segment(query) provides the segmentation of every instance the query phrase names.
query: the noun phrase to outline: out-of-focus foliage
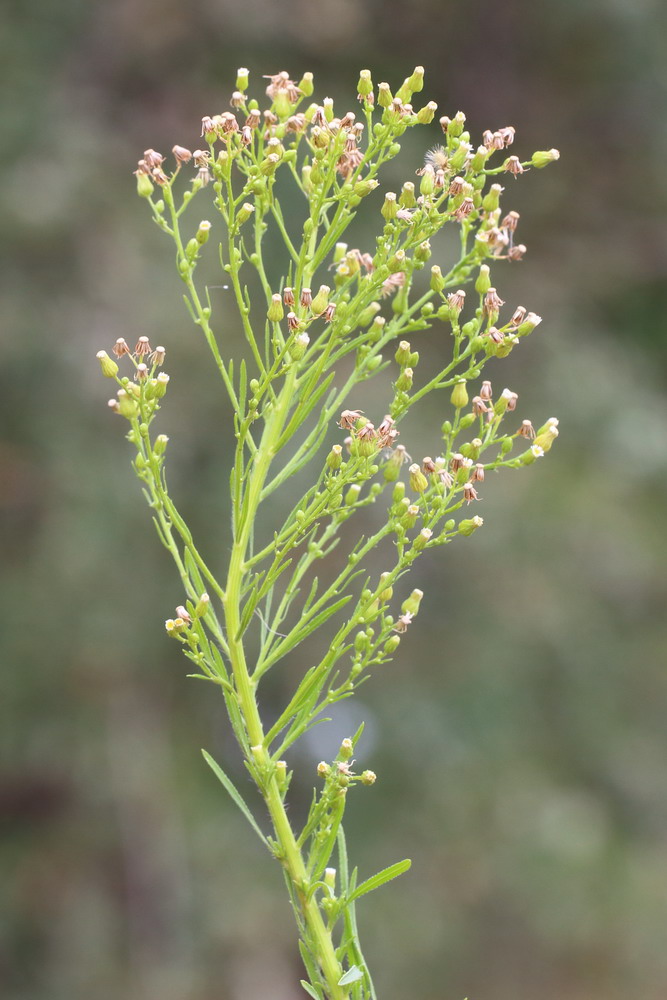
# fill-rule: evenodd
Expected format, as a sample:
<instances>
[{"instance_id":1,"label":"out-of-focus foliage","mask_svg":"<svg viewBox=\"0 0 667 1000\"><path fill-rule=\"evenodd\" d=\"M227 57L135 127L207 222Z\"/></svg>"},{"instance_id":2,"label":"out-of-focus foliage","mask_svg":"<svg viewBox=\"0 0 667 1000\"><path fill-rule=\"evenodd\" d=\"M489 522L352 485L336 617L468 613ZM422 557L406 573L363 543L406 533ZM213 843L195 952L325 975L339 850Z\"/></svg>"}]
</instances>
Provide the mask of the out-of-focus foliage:
<instances>
[{"instance_id":1,"label":"out-of-focus foliage","mask_svg":"<svg viewBox=\"0 0 667 1000\"><path fill-rule=\"evenodd\" d=\"M137 204L131 171L142 149L196 144L201 115L221 111L238 64L260 73L312 70L331 97L347 92L367 65L376 80L400 81L418 62L427 68L426 96L446 115L464 109L473 130L514 124L517 150L560 147L560 164L515 189L526 262L503 271L500 294L543 315L544 325L491 375L519 392L523 415L559 415L561 434L547 464L484 484L484 532L420 570L425 595L419 620L384 684L369 684L359 702L313 735L307 752L292 761L306 803L316 761L364 717L363 760L380 779L350 810L348 840L363 875L403 855L415 859L411 873L359 908L382 1000L471 996L493 1000L657 1000L667 993L666 919L667 709L665 358L667 239L663 174L667 137L667 16L658 0L552 0L551 4L394 2L226 0L41 4L6 2L2 40L2 264L0 500L3 548L0 814L3 893L0 978L10 1000L252 1000L297 998L299 969L282 883L202 763L197 748L207 746L243 784L217 697L189 680L161 625L183 596L153 533L100 388L95 352L122 336L160 332L174 377L161 419L177 459L173 489L196 529L218 533L221 560L226 542L227 416L203 346L196 366L184 357L194 335L172 278L168 247ZM230 307L230 353L241 342ZM424 154L405 142L417 169ZM438 427L437 408L423 424Z\"/></svg>"}]
</instances>

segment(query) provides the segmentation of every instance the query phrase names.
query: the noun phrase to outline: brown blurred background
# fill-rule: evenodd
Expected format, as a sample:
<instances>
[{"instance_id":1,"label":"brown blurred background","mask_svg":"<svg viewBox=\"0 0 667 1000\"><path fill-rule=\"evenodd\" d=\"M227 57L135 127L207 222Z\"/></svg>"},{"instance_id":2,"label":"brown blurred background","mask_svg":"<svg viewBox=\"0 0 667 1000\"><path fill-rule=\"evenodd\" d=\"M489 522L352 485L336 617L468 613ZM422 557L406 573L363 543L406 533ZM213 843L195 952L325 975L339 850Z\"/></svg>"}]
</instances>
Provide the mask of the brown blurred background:
<instances>
[{"instance_id":1,"label":"brown blurred background","mask_svg":"<svg viewBox=\"0 0 667 1000\"><path fill-rule=\"evenodd\" d=\"M484 485L484 531L422 562L423 610L396 663L294 755L297 810L313 784L313 764L364 718L368 727L358 755L380 781L352 798L347 824L351 854L363 876L406 855L415 859L412 872L359 906L362 935L382 1000L619 1000L667 997L667 750L666 478L667 236L667 10L660 0L553 0L549 3L328 0L60 1L4 0L0 37L2 245L0 505L2 511L0 801L2 886L0 981L7 1000L297 1000L300 969L281 876L203 765L198 747L207 747L249 791L215 691L185 678L187 665L161 628L182 595L129 468L123 428L109 415L94 353L143 332L167 346L172 383L159 428L170 434L172 489L184 510L222 560L227 519L228 415L205 351L182 306L170 248L134 194L133 166L143 149L196 144L201 116L225 109L239 64L248 66L257 89L261 73L313 70L318 92L350 103L361 67L397 86L417 63L427 67L425 98L438 101L440 115L465 110L474 133L513 123L520 153L558 146L560 164L507 183L506 205L522 212L520 236L530 249L523 264L497 269L501 296L543 315L543 327L491 376L519 392L521 416L560 418L561 436L546 462ZM404 158L384 176L389 187L411 176L424 151L407 135ZM435 441L442 414L436 399L415 429ZM230 310L225 333L231 354L241 342ZM285 696L277 678L271 696Z\"/></svg>"}]
</instances>

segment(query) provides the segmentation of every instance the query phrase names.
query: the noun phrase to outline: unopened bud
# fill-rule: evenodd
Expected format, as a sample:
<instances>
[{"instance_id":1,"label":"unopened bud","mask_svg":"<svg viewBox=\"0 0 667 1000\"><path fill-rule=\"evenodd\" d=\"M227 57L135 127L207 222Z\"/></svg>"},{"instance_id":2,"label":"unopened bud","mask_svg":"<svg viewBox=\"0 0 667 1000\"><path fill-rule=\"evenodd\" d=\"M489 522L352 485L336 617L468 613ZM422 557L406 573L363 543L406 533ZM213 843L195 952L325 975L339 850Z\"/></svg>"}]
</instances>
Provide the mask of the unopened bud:
<instances>
[{"instance_id":1,"label":"unopened bud","mask_svg":"<svg viewBox=\"0 0 667 1000\"><path fill-rule=\"evenodd\" d=\"M421 601L424 595L422 590L414 589L408 598L403 603L401 606L401 610L403 614L410 614L414 617L418 613Z\"/></svg>"},{"instance_id":2,"label":"unopened bud","mask_svg":"<svg viewBox=\"0 0 667 1000\"><path fill-rule=\"evenodd\" d=\"M428 487L428 480L417 463L413 463L409 468L409 477L410 487L416 492L423 493Z\"/></svg>"},{"instance_id":3,"label":"unopened bud","mask_svg":"<svg viewBox=\"0 0 667 1000\"><path fill-rule=\"evenodd\" d=\"M328 468L334 471L340 468L342 464L342 446L335 443L332 447L327 457L326 463Z\"/></svg>"},{"instance_id":4,"label":"unopened bud","mask_svg":"<svg viewBox=\"0 0 667 1000\"><path fill-rule=\"evenodd\" d=\"M465 380L460 380L455 385L452 391L450 399L452 404L457 410L467 406L469 399Z\"/></svg>"},{"instance_id":5,"label":"unopened bud","mask_svg":"<svg viewBox=\"0 0 667 1000\"><path fill-rule=\"evenodd\" d=\"M401 392L407 392L412 387L413 381L413 370L410 366L402 370L395 383L395 388Z\"/></svg>"},{"instance_id":6,"label":"unopened bud","mask_svg":"<svg viewBox=\"0 0 667 1000\"><path fill-rule=\"evenodd\" d=\"M316 295L312 299L310 306L312 313L316 316L321 315L326 309L329 303L330 286L325 285L321 285Z\"/></svg>"},{"instance_id":7,"label":"unopened bud","mask_svg":"<svg viewBox=\"0 0 667 1000\"><path fill-rule=\"evenodd\" d=\"M396 196L395 192L387 192L385 195L385 199L381 211L382 216L388 221L395 219L398 212L398 208Z\"/></svg>"},{"instance_id":8,"label":"unopened bud","mask_svg":"<svg viewBox=\"0 0 667 1000\"><path fill-rule=\"evenodd\" d=\"M236 89L243 91L247 89L249 81L249 72L247 68L239 68L237 71L236 85Z\"/></svg>"},{"instance_id":9,"label":"unopened bud","mask_svg":"<svg viewBox=\"0 0 667 1000\"><path fill-rule=\"evenodd\" d=\"M376 773L371 770L364 770L360 777L363 784L367 786L373 785L377 779Z\"/></svg>"},{"instance_id":10,"label":"unopened bud","mask_svg":"<svg viewBox=\"0 0 667 1000\"><path fill-rule=\"evenodd\" d=\"M205 244L208 240L210 233L211 225L210 221L203 220L199 225L196 235L196 241L200 246Z\"/></svg>"},{"instance_id":11,"label":"unopened bud","mask_svg":"<svg viewBox=\"0 0 667 1000\"><path fill-rule=\"evenodd\" d=\"M545 167L560 158L560 151L554 148L547 151L536 151L531 158L531 163L533 167L540 169Z\"/></svg>"},{"instance_id":12,"label":"unopened bud","mask_svg":"<svg viewBox=\"0 0 667 1000\"><path fill-rule=\"evenodd\" d=\"M472 518L462 520L459 524L458 529L459 533L465 536L469 536L473 534L475 530L476 530L483 525L483 518L479 516L475 516Z\"/></svg>"},{"instance_id":13,"label":"unopened bud","mask_svg":"<svg viewBox=\"0 0 667 1000\"><path fill-rule=\"evenodd\" d=\"M96 354L103 376L109 378L113 378L117 375L119 368L118 364L110 358L106 351L102 350Z\"/></svg>"}]
</instances>

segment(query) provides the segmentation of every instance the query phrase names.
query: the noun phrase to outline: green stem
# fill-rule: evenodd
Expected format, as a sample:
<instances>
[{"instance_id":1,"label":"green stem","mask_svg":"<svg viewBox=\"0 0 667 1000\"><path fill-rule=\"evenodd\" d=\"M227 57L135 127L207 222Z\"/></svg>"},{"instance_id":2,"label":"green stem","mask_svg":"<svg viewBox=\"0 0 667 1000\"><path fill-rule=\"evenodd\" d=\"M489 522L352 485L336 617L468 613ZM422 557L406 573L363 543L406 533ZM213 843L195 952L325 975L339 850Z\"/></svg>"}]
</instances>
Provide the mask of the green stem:
<instances>
[{"instance_id":1,"label":"green stem","mask_svg":"<svg viewBox=\"0 0 667 1000\"><path fill-rule=\"evenodd\" d=\"M293 886L309 936L326 983L330 1000L347 1000L349 995L346 989L338 985L343 970L336 956L331 933L325 923L315 898L308 898L308 877L304 861L285 809L275 772L268 763L268 757L264 748L265 736L256 699L256 686L250 676L240 633L241 601L247 550L263 487L294 397L296 386L296 364L288 374L282 389L267 419L248 483L231 556L225 594L225 607L230 661L240 707L247 729L250 744L267 763L264 768L266 774L260 785L273 823L280 856Z\"/></svg>"}]
</instances>

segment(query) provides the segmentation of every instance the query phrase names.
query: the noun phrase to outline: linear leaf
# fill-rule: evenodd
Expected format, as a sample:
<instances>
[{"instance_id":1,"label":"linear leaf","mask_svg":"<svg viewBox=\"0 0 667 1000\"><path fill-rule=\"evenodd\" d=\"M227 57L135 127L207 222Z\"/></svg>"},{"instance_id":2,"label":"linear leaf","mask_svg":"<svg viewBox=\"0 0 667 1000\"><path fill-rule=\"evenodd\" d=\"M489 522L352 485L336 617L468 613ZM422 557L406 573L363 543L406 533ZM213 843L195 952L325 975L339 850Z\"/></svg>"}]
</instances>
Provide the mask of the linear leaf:
<instances>
[{"instance_id":1,"label":"linear leaf","mask_svg":"<svg viewBox=\"0 0 667 1000\"><path fill-rule=\"evenodd\" d=\"M411 868L411 859L406 859L384 869L360 884L350 896L348 900L353 901L370 892L380 887L389 881L399 876Z\"/></svg>"},{"instance_id":2,"label":"linear leaf","mask_svg":"<svg viewBox=\"0 0 667 1000\"><path fill-rule=\"evenodd\" d=\"M268 842L257 823L249 808L235 786L221 768L205 750L202 751L203 756L230 796L244 815L263 843L268 847Z\"/></svg>"},{"instance_id":3,"label":"linear leaf","mask_svg":"<svg viewBox=\"0 0 667 1000\"><path fill-rule=\"evenodd\" d=\"M304 980L300 980L300 983L307 994L314 1000L322 1000L322 995L316 991L311 985Z\"/></svg>"}]
</instances>

